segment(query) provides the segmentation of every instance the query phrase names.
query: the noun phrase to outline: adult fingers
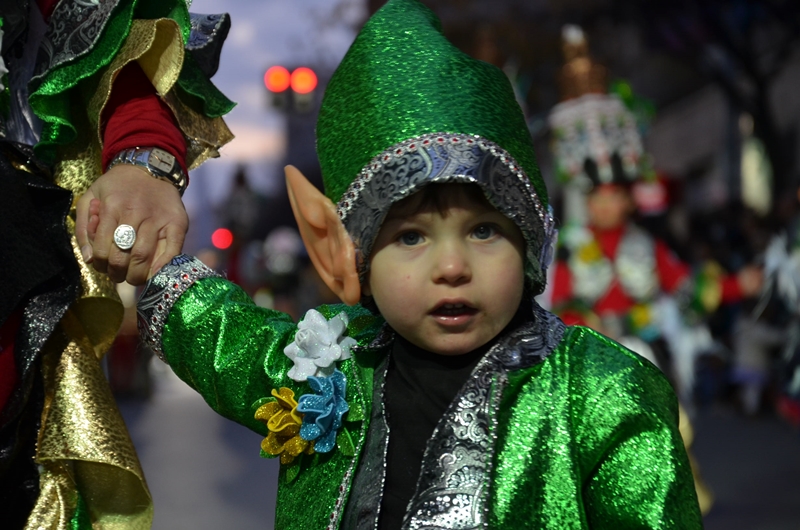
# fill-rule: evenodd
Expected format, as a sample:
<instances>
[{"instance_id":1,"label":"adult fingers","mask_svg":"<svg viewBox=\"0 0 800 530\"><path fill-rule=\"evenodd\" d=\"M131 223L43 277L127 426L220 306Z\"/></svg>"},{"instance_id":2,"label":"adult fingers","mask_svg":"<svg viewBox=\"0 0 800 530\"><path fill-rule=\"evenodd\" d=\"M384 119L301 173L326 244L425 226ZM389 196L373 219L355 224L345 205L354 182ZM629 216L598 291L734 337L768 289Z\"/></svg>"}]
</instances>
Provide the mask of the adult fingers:
<instances>
[{"instance_id":1,"label":"adult fingers","mask_svg":"<svg viewBox=\"0 0 800 530\"><path fill-rule=\"evenodd\" d=\"M133 249L138 241L140 235L142 222L123 218L118 226L127 225L134 229L135 235L134 247L127 249L121 249L114 241L110 252L108 260L107 273L110 279L116 283L120 283L126 280L131 262Z\"/></svg>"},{"instance_id":2,"label":"adult fingers","mask_svg":"<svg viewBox=\"0 0 800 530\"><path fill-rule=\"evenodd\" d=\"M170 223L161 230L161 234L162 238L165 242L163 246L163 250L159 252L154 261L150 273L154 274L174 257L181 252L187 230L187 227L179 223Z\"/></svg>"},{"instance_id":3,"label":"adult fingers","mask_svg":"<svg viewBox=\"0 0 800 530\"><path fill-rule=\"evenodd\" d=\"M151 264L151 267L148 275L148 279L155 275L166 263L162 264L160 260L162 255L164 255L166 250L167 244L166 237L158 240L155 255L156 256Z\"/></svg>"},{"instance_id":4,"label":"adult fingers","mask_svg":"<svg viewBox=\"0 0 800 530\"><path fill-rule=\"evenodd\" d=\"M109 214L108 209L103 207L101 213L94 243L94 265L97 270L107 273L110 279L117 283L125 281L131 258L131 249L121 249L115 242L115 234L118 227L122 225L127 225L134 229L137 240L140 231L141 219L132 220L130 213L116 220L116 216Z\"/></svg>"},{"instance_id":5,"label":"adult fingers","mask_svg":"<svg viewBox=\"0 0 800 530\"><path fill-rule=\"evenodd\" d=\"M84 262L88 264L92 262L93 250L88 234L89 215L90 204L94 196L91 188L81 196L76 205L76 237Z\"/></svg>"},{"instance_id":6,"label":"adult fingers","mask_svg":"<svg viewBox=\"0 0 800 530\"><path fill-rule=\"evenodd\" d=\"M130 259L125 280L132 285L141 285L145 283L148 277L156 252L159 240L159 231L152 221L144 221L140 225L137 231L136 240L134 245L130 252Z\"/></svg>"},{"instance_id":7,"label":"adult fingers","mask_svg":"<svg viewBox=\"0 0 800 530\"><path fill-rule=\"evenodd\" d=\"M99 223L100 207L101 203L99 199L94 198L90 201L89 210L89 221L87 229L89 241L93 242L94 241L96 234L97 227Z\"/></svg>"},{"instance_id":8,"label":"adult fingers","mask_svg":"<svg viewBox=\"0 0 800 530\"><path fill-rule=\"evenodd\" d=\"M92 244L93 262L94 268L100 272L104 273L108 272L108 265L110 257L115 250L119 250L114 243L113 238L113 234L120 222L117 215L113 214L109 208L101 205L99 218L97 222L97 226Z\"/></svg>"}]
</instances>

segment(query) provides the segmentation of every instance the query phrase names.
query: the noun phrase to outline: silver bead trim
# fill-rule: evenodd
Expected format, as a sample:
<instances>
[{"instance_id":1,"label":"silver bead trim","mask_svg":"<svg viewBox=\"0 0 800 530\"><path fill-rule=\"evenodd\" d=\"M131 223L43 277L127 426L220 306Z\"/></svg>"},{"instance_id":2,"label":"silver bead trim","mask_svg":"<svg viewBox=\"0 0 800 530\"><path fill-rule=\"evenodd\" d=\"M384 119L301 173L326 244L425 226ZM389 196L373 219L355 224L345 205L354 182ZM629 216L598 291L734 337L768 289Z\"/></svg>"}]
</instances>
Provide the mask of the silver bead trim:
<instances>
[{"instance_id":1,"label":"silver bead trim","mask_svg":"<svg viewBox=\"0 0 800 530\"><path fill-rule=\"evenodd\" d=\"M210 277L221 277L221 275L208 267L195 257L182 254L175 257L152 278L147 283L137 305L138 327L141 338L162 361L166 362L162 348L162 338L164 326L170 311L181 295L189 289L199 279Z\"/></svg>"},{"instance_id":2,"label":"silver bead trim","mask_svg":"<svg viewBox=\"0 0 800 530\"><path fill-rule=\"evenodd\" d=\"M364 455L365 447L371 422L371 416L369 421L365 420L361 425L357 447L360 454L355 456L350 463L340 485L338 497L331 515L328 530L334 530L342 524L342 517L347 518L346 510L352 510L348 500L351 488L355 479L357 466L370 455ZM364 350L369 351L374 351L386 349L393 339L393 334L385 324L378 335ZM379 388L375 388L372 392L379 392L383 396L383 384L388 366L388 356L376 370L374 376L380 381ZM364 396L364 390L360 378L355 376L353 386L358 385L356 392L363 397L365 402L371 401L373 407L379 406L374 400L374 396ZM378 493L377 509L379 512L380 500L382 498L383 486ZM352 352L355 357L357 351L361 350L361 346L355 346ZM385 453L381 465L385 467ZM377 517L374 524L377 525ZM375 413L374 408L371 415Z\"/></svg>"}]
</instances>

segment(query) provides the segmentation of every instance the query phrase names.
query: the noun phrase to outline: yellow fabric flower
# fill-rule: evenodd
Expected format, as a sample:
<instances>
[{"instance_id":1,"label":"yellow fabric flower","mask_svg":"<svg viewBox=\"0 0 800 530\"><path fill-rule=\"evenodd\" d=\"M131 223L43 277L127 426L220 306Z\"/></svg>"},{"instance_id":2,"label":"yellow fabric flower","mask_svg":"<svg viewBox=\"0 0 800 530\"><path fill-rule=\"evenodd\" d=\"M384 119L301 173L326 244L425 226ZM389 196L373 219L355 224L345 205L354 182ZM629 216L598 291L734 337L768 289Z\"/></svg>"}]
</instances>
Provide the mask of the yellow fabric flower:
<instances>
[{"instance_id":1,"label":"yellow fabric flower","mask_svg":"<svg viewBox=\"0 0 800 530\"><path fill-rule=\"evenodd\" d=\"M578 256L579 260L586 263L590 263L600 261L603 257L602 251L596 241L593 240L581 246L578 250Z\"/></svg>"},{"instance_id":2,"label":"yellow fabric flower","mask_svg":"<svg viewBox=\"0 0 800 530\"><path fill-rule=\"evenodd\" d=\"M280 457L281 464L290 464L299 455L304 452L311 455L314 451L313 443L301 438L299 433L303 415L297 412L297 402L294 398L294 393L290 388L283 387L279 389L273 389L271 393L277 400L258 407L254 418L265 423L269 431L268 435L261 443L262 450L268 454Z\"/></svg>"}]
</instances>

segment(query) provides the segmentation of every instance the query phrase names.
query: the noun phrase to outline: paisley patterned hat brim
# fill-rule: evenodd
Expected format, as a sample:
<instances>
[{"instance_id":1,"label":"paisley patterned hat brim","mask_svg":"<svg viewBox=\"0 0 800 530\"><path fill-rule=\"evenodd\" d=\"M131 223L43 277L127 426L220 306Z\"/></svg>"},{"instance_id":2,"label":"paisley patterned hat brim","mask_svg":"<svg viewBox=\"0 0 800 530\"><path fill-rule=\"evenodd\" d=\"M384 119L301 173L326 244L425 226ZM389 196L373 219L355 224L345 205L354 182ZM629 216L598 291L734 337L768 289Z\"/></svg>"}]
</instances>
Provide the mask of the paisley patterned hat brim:
<instances>
[{"instance_id":1,"label":"paisley patterned hat brim","mask_svg":"<svg viewBox=\"0 0 800 530\"><path fill-rule=\"evenodd\" d=\"M460 183L477 185L491 204L518 225L526 241L526 274L535 291L539 292L544 286L543 249L549 248L548 242L553 236L554 221L548 210L544 207L530 181L513 158L504 150L492 142L478 136L442 133L417 137L398 144L377 157L359 173L338 204L338 213L359 252L359 270L363 280L368 270L368 257L382 224L392 205L432 183Z\"/></svg>"}]
</instances>

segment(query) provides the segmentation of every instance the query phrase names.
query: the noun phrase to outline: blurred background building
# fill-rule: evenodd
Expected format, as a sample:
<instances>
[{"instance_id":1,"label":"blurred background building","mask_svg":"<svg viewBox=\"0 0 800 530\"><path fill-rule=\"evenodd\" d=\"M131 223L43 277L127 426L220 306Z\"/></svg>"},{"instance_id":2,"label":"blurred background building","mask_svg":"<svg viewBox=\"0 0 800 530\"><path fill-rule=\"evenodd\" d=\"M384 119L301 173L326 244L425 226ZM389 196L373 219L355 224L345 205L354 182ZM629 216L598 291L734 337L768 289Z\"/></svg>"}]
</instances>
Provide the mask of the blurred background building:
<instances>
[{"instance_id":1,"label":"blurred background building","mask_svg":"<svg viewBox=\"0 0 800 530\"><path fill-rule=\"evenodd\" d=\"M585 30L594 59L607 67L614 89L637 115L660 187L640 196L640 223L667 240L684 260L694 264L711 257L730 273L759 258L773 235L791 224L797 212L800 176L800 1L782 0L422 0L440 16L445 34L463 51L504 69L512 82L527 120L558 216L563 215L564 196L552 168L547 114L559 101L558 72L563 64L561 37L564 24L578 24ZM327 81L363 23L385 0L193 0L191 10L203 13L230 12L233 23L214 82L238 105L226 120L237 138L215 159L193 172L184 200L192 223L184 248L242 285L261 305L278 308L298 317L308 308L333 299L313 272L297 238L283 180L283 165L294 164L315 183L322 184L313 140L316 116ZM148 357L131 344L128 326L109 362L109 373L121 399L122 405L155 497L155 528L272 528L277 462L258 459L259 437L216 416L195 394L157 364L141 365ZM695 454L717 501L705 524L708 529L800 529L800 411L778 402L779 390L770 382L762 389L755 409L743 406L735 377L736 320L754 308L745 304L721 310L710 321L717 348L698 362ZM780 333L787 321L771 303L764 316ZM778 347L767 348L769 382L778 363Z\"/></svg>"}]
</instances>

